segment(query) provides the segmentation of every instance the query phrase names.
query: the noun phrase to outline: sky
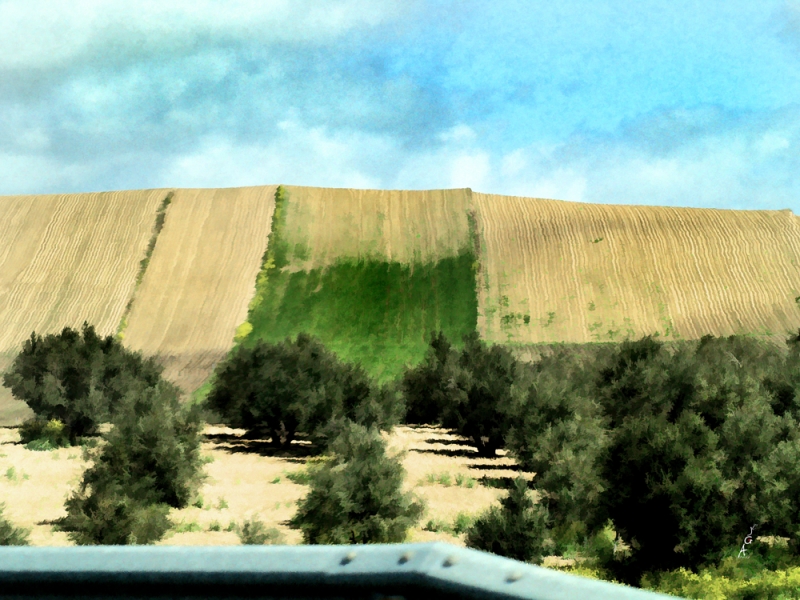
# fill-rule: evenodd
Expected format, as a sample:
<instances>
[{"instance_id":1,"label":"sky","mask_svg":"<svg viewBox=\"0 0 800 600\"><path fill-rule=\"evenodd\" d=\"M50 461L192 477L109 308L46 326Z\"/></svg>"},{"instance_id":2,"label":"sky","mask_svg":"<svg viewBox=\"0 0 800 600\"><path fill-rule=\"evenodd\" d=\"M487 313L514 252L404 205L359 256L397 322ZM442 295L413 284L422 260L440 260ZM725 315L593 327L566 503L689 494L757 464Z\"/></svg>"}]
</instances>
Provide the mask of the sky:
<instances>
[{"instance_id":1,"label":"sky","mask_svg":"<svg viewBox=\"0 0 800 600\"><path fill-rule=\"evenodd\" d=\"M721 1L423 0L105 0L0 0L0 195L39 194L182 187L231 187L274 184L383 189L431 189L468 187L480 192L598 203L741 209L800 209L800 0Z\"/></svg>"}]
</instances>

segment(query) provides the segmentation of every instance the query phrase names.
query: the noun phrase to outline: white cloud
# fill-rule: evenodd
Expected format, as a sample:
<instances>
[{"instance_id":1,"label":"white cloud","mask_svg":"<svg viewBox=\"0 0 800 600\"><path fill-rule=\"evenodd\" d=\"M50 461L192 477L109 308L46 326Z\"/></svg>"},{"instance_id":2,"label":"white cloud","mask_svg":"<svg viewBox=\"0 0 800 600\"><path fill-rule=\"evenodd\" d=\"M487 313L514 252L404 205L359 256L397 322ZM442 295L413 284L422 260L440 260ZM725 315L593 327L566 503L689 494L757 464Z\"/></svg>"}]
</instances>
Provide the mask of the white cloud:
<instances>
[{"instance_id":1,"label":"white cloud","mask_svg":"<svg viewBox=\"0 0 800 600\"><path fill-rule=\"evenodd\" d=\"M438 137L441 142L469 143L476 141L476 135L473 129L467 125L463 124L459 124L442 133Z\"/></svg>"},{"instance_id":2,"label":"white cloud","mask_svg":"<svg viewBox=\"0 0 800 600\"><path fill-rule=\"evenodd\" d=\"M148 55L158 52L183 53L214 41L259 42L265 44L296 42L315 45L324 43L357 28L371 27L397 17L406 8L397 0L377 3L369 0L327 0L323 3L311 0L228 0L224 3L210 0L74 0L68 2L54 2L50 0L7 0L0 3L0 70L40 69L58 67L87 55L93 60L102 62L112 55Z\"/></svg>"},{"instance_id":3,"label":"white cloud","mask_svg":"<svg viewBox=\"0 0 800 600\"><path fill-rule=\"evenodd\" d=\"M773 132L768 132L762 136L755 145L760 154L765 155L769 155L789 148L790 144L789 140L781 134Z\"/></svg>"},{"instance_id":4,"label":"white cloud","mask_svg":"<svg viewBox=\"0 0 800 600\"><path fill-rule=\"evenodd\" d=\"M481 188L485 184L490 173L490 161L489 154L485 152L480 152L472 154L463 154L450 159L449 169L450 175L449 182L447 187L460 188L466 187L475 188Z\"/></svg>"},{"instance_id":5,"label":"white cloud","mask_svg":"<svg viewBox=\"0 0 800 600\"><path fill-rule=\"evenodd\" d=\"M383 138L356 133L329 135L323 128L308 128L296 122L286 120L280 124L281 134L265 144L234 145L230 140L219 138L207 138L198 151L177 157L160 173L158 186L171 187L231 187L280 183L326 187L381 188L381 181L378 176L370 174L364 159L370 155L381 156L391 150Z\"/></svg>"}]
</instances>

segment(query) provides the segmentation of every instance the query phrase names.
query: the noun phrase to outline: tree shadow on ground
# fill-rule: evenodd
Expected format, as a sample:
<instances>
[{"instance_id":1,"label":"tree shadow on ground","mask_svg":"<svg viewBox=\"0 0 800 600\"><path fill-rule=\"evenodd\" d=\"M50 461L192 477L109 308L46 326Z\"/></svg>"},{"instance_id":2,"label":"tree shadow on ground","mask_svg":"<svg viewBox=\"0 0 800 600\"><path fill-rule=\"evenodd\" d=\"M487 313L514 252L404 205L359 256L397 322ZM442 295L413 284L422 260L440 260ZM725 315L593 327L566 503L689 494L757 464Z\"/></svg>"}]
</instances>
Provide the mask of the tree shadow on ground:
<instances>
[{"instance_id":1,"label":"tree shadow on ground","mask_svg":"<svg viewBox=\"0 0 800 600\"><path fill-rule=\"evenodd\" d=\"M431 444L435 444L450 445L470 447L469 441L465 440L455 440L444 438L429 438L425 440L424 439L424 443Z\"/></svg>"},{"instance_id":2,"label":"tree shadow on ground","mask_svg":"<svg viewBox=\"0 0 800 600\"><path fill-rule=\"evenodd\" d=\"M473 449L461 449L457 450L443 449L423 449L413 448L408 451L412 452L432 454L451 457L466 457L470 458L478 456L477 450ZM496 458L503 458L499 456Z\"/></svg>"},{"instance_id":3,"label":"tree shadow on ground","mask_svg":"<svg viewBox=\"0 0 800 600\"><path fill-rule=\"evenodd\" d=\"M496 477L483 476L477 479L478 483L484 487L508 490L512 488L514 484L515 478L510 476ZM530 489L534 489L532 482L528 481L527 486Z\"/></svg>"},{"instance_id":4,"label":"tree shadow on ground","mask_svg":"<svg viewBox=\"0 0 800 600\"><path fill-rule=\"evenodd\" d=\"M479 470L502 470L517 471L521 471L521 467L516 464L483 464L475 463L468 466L470 469Z\"/></svg>"},{"instance_id":5,"label":"tree shadow on ground","mask_svg":"<svg viewBox=\"0 0 800 600\"><path fill-rule=\"evenodd\" d=\"M305 463L307 458L321 454L321 449L306 440L293 440L289 448L276 448L268 439L254 439L248 438L244 435L238 435L223 433L217 434L204 434L206 441L215 444L215 449L227 452L231 454L243 453L250 454L256 454L263 457L282 458L288 462Z\"/></svg>"}]
</instances>

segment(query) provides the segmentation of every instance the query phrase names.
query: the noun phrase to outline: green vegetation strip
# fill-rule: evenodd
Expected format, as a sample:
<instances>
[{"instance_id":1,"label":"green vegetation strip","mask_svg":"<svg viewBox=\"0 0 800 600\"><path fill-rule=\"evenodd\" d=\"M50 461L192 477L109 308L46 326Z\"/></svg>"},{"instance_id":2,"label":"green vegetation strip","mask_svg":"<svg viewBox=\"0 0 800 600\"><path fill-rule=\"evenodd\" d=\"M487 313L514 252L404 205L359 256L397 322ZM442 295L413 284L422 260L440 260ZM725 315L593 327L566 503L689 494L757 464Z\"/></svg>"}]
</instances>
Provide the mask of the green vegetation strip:
<instances>
[{"instance_id":1,"label":"green vegetation strip","mask_svg":"<svg viewBox=\"0 0 800 600\"><path fill-rule=\"evenodd\" d=\"M426 336L433 330L441 330L458 345L463 335L476 329L478 305L475 285L476 257L473 248L465 248L460 254L430 263L403 264L379 259L343 260L327 268L293 272L283 269L293 256L301 259L307 250L303 248L292 249L281 237L285 224L285 204L287 200L284 188L279 187L268 246L256 284L256 293L250 305L248 320L238 328L236 341L250 348L259 340L275 343L303 332L316 336L344 361L361 363L370 375L381 383L392 380L402 372L403 366L416 364L423 358L427 348Z\"/></svg>"},{"instance_id":2,"label":"green vegetation strip","mask_svg":"<svg viewBox=\"0 0 800 600\"><path fill-rule=\"evenodd\" d=\"M136 293L143 280L146 271L160 233L163 228L166 216L166 210L174 196L174 192L170 191L163 200L156 213L156 219L153 231L146 250L145 257L140 261L140 265L135 284L134 290L124 312L117 330L116 337L121 341L124 337L124 332L128 323L128 317L132 308Z\"/></svg>"}]
</instances>

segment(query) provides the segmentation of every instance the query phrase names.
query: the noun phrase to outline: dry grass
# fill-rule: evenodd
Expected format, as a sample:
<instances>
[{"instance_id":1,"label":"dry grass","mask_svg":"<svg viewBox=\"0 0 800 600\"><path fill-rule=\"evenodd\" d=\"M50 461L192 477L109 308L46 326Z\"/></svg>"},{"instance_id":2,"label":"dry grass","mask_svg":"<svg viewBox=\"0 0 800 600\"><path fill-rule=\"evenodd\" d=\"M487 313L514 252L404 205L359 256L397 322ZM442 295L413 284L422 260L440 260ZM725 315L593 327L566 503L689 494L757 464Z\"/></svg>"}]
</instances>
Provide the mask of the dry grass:
<instances>
[{"instance_id":1,"label":"dry grass","mask_svg":"<svg viewBox=\"0 0 800 600\"><path fill-rule=\"evenodd\" d=\"M150 238L158 205L166 194L167 190L131 191L64 195L6 196L0 203L0 355L0 369L4 369L33 330L40 334L56 333L66 326L79 327L85 321L93 324L101 335L114 334L135 286L136 275ZM12 399L6 388L0 388L0 417L4 423L28 414L27 407Z\"/></svg>"},{"instance_id":2,"label":"dry grass","mask_svg":"<svg viewBox=\"0 0 800 600\"><path fill-rule=\"evenodd\" d=\"M215 460L204 467L210 477L201 491L205 506L172 511L170 516L175 523L196 524L201 531L170 533L159 545L218 545L239 544L239 539L234 532L224 531L232 520L240 524L247 518L257 516L269 527L276 527L285 535L287 543L297 544L302 542L301 532L287 528L285 522L295 513L297 501L305 496L309 487L291 482L285 473L304 469L303 442L293 444L293 451L279 452L258 441L239 439L244 431L208 425L205 430L204 454ZM411 533L411 541L445 541L463 546L464 535L454 536L444 532L423 531L424 524L430 519L452 523L458 513L478 514L502 497L505 491L477 484L472 487L427 483L426 475L448 473L454 482L457 474L473 479L514 477L518 474L513 460L505 455L495 459L482 459L458 437L439 429L422 427L400 427L388 438L390 454L406 450L403 463L407 472L406 488L425 499L429 508L422 522ZM65 515L64 501L77 486L86 467L78 447L45 452L30 451L20 444L16 428L0 428L0 503L6 502L5 516L17 526L32 528L31 543L36 546L72 545L65 532L52 532L51 522ZM222 531L208 531L214 521L220 524ZM11 466L15 476L12 480L4 477Z\"/></svg>"},{"instance_id":3,"label":"dry grass","mask_svg":"<svg viewBox=\"0 0 800 600\"><path fill-rule=\"evenodd\" d=\"M482 241L479 330L487 341L517 343L619 341L629 334L633 339L657 332L687 339L744 333L768 336L781 343L787 332L800 328L800 311L795 299L800 293L800 220L786 211L745 211L659 207L600 205L473 193Z\"/></svg>"},{"instance_id":4,"label":"dry grass","mask_svg":"<svg viewBox=\"0 0 800 600\"><path fill-rule=\"evenodd\" d=\"M165 363L165 377L190 392L200 386L211 372L215 363L223 358L232 346L236 327L246 319L248 304L254 293L256 279L270 230L276 185L225 189L176 189L143 281L136 295L124 335L124 345L149 355L159 355Z\"/></svg>"},{"instance_id":5,"label":"dry grass","mask_svg":"<svg viewBox=\"0 0 800 600\"><path fill-rule=\"evenodd\" d=\"M469 241L468 221L466 215L470 205L470 189L411 191L385 190L363 190L286 186L288 202L284 238L293 250L298 246L308 249L308 259L293 259L291 267L307 270L332 264L339 258L377 257L406 264L413 262L425 262L456 255Z\"/></svg>"}]
</instances>

